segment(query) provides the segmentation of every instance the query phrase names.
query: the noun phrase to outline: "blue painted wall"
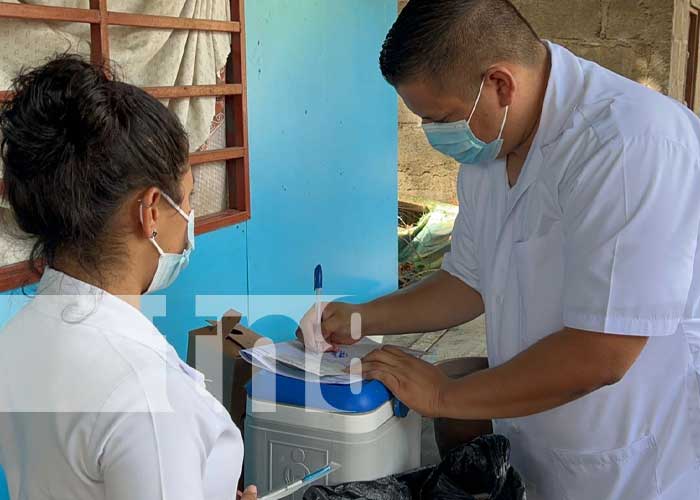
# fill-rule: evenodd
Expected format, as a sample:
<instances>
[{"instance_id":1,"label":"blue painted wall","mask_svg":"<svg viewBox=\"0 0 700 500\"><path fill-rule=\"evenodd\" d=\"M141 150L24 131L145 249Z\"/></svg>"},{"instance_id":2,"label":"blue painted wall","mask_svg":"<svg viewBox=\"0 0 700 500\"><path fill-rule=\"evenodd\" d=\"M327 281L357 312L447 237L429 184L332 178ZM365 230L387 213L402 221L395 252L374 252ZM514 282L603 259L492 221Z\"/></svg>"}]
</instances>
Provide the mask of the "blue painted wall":
<instances>
[{"instance_id":1,"label":"blue painted wall","mask_svg":"<svg viewBox=\"0 0 700 500\"><path fill-rule=\"evenodd\" d=\"M384 37L396 15L396 2L389 0L285 0L258 0L247 3L248 42L249 128L251 155L252 220L248 225L248 263L251 319L265 315L273 303L265 294L303 294L312 291L314 265L323 263L325 292L364 298L394 289L397 281L396 228L397 200L397 100L394 91L384 82L378 68L378 57ZM281 322L268 322L260 329L277 340L292 334Z\"/></svg>"},{"instance_id":2,"label":"blue painted wall","mask_svg":"<svg viewBox=\"0 0 700 500\"><path fill-rule=\"evenodd\" d=\"M249 129L252 213L250 222L199 236L190 266L167 292L167 316L154 320L183 358L186 354L187 331L203 323L195 314L195 294L234 295L229 304L247 314L254 327L277 341L293 336L294 322L307 306L307 299L290 297L311 292L313 266L324 264L325 292L360 301L394 290L397 282L396 214L397 210L397 101L394 92L381 78L377 62L382 41L396 15L396 0L254 0L246 3ZM10 300L0 300L0 328L26 300L19 291L12 291ZM0 499L6 498L0 473ZM229 301L217 299L222 311Z\"/></svg>"}]
</instances>

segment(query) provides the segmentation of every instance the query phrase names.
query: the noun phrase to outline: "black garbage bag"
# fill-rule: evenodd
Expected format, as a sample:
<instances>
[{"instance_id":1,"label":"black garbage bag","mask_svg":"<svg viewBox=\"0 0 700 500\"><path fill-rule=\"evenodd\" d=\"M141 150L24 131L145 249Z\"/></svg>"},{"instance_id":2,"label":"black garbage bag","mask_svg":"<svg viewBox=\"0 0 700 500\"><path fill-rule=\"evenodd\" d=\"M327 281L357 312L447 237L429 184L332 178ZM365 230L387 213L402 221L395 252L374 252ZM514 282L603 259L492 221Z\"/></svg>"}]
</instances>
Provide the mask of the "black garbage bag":
<instances>
[{"instance_id":1,"label":"black garbage bag","mask_svg":"<svg viewBox=\"0 0 700 500\"><path fill-rule=\"evenodd\" d=\"M506 437L495 435L490 435L478 438L469 444L461 445L451 450L439 465L425 468L372 481L348 483L335 486L314 486L305 491L304 500L525 500L525 487L519 474L510 464L510 444Z\"/></svg>"}]
</instances>

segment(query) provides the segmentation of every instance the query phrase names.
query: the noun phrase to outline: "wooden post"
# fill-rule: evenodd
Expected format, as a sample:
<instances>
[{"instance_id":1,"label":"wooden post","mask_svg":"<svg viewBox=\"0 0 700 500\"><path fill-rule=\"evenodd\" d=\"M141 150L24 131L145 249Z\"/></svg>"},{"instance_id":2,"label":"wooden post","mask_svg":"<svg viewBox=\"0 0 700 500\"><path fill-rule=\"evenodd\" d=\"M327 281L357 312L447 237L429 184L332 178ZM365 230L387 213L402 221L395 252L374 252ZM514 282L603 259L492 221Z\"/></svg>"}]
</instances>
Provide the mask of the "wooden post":
<instances>
[{"instance_id":1,"label":"wooden post","mask_svg":"<svg viewBox=\"0 0 700 500\"><path fill-rule=\"evenodd\" d=\"M108 71L109 67L109 34L108 21L107 0L90 0L90 8L98 12L99 18L99 23L91 24L91 60L94 64L103 65Z\"/></svg>"},{"instance_id":2,"label":"wooden post","mask_svg":"<svg viewBox=\"0 0 700 500\"><path fill-rule=\"evenodd\" d=\"M239 34L232 34L231 52L227 66L227 83L240 83L243 91L241 95L226 96L226 137L227 147L242 147L248 152L247 105L245 34L245 23L244 0L231 0L231 14L232 20L238 21L241 28ZM243 212L250 212L249 159L249 154L246 154L243 158L227 162L227 172L229 180L229 199L231 207Z\"/></svg>"}]
</instances>

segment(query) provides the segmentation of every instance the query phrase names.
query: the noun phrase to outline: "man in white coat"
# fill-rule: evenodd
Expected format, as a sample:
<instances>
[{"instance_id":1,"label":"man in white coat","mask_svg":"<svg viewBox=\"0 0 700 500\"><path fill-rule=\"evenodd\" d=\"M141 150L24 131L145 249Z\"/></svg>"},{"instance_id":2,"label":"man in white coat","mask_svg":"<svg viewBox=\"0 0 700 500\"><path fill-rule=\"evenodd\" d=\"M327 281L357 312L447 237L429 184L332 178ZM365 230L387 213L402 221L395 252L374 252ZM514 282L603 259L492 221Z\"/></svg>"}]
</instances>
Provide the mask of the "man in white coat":
<instances>
[{"instance_id":1,"label":"man in white coat","mask_svg":"<svg viewBox=\"0 0 700 500\"><path fill-rule=\"evenodd\" d=\"M350 315L361 313L363 335L442 330L486 314L489 368L459 379L449 379L441 370L388 347L363 360L364 376L382 380L399 399L424 415L466 420L493 419L494 431L510 438L514 464L526 481L530 500L688 500L700 498L700 392L696 370L700 333L700 121L679 103L572 54L563 47L540 40L529 24L507 0L410 0L388 35L381 56L381 70L412 111L421 117L431 145L461 162L458 184L460 211L443 269L414 286L366 304L329 303L323 312L322 333L330 345L356 342L350 332Z\"/></svg>"}]
</instances>

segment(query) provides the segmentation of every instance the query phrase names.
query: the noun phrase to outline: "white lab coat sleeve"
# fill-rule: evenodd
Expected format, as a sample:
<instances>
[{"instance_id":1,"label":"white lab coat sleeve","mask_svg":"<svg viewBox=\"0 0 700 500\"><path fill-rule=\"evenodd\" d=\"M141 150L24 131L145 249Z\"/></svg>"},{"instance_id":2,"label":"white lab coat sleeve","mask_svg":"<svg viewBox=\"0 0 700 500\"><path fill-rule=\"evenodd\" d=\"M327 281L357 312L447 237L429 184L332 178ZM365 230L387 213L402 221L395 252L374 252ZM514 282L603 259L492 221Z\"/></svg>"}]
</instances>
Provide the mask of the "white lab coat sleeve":
<instances>
[{"instance_id":1,"label":"white lab coat sleeve","mask_svg":"<svg viewBox=\"0 0 700 500\"><path fill-rule=\"evenodd\" d=\"M459 212L456 219L452 235L450 252L446 253L441 268L445 271L461 280L480 293L480 283L478 269L477 250L474 240L471 206L469 202L470 196L464 189L468 187L463 181L463 169L458 178L458 186Z\"/></svg>"},{"instance_id":2,"label":"white lab coat sleeve","mask_svg":"<svg viewBox=\"0 0 700 500\"><path fill-rule=\"evenodd\" d=\"M197 405L192 405L191 389L174 376L168 382L168 398L172 407L170 411L166 411L160 403L154 409L153 398L144 392L142 379L149 374L142 372L120 385L97 417L90 450L95 450L98 469L105 486L106 500L128 500L141 499L164 500L204 500L204 474L207 457L206 439L200 431L202 423L210 421L205 415L197 415ZM231 491L231 498L235 498L235 491Z\"/></svg>"},{"instance_id":3,"label":"white lab coat sleeve","mask_svg":"<svg viewBox=\"0 0 700 500\"><path fill-rule=\"evenodd\" d=\"M697 156L682 145L664 138L650 137L638 137L629 139L616 139L596 146L597 150L578 170L573 187L559 196L563 215L565 270L563 305L563 320L567 327L604 333L648 336L669 335L675 332L683 313L692 277L700 214L700 182Z\"/></svg>"}]
</instances>

